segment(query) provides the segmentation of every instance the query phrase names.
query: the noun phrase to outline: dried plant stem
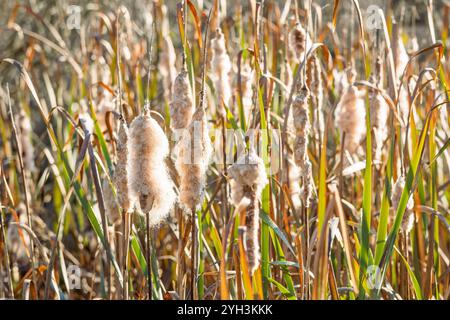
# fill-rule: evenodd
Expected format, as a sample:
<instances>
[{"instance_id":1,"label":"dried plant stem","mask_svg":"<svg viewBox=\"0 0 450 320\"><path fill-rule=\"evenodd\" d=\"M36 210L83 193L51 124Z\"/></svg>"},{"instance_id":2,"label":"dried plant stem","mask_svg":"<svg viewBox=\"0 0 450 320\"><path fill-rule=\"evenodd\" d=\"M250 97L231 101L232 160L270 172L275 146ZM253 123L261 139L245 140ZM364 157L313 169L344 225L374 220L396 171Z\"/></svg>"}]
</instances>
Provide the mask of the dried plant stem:
<instances>
[{"instance_id":1,"label":"dried plant stem","mask_svg":"<svg viewBox=\"0 0 450 320\"><path fill-rule=\"evenodd\" d=\"M96 192L99 209L101 217L102 223L104 242L105 249L107 258L106 265L106 273L105 278L108 279L107 296L110 300L112 298L112 294L111 287L112 289L111 276L111 262L113 258L110 245L108 228L108 224L105 209L104 200L102 187L100 182L100 178L95 161L95 157L92 145L93 144L89 143L88 148L89 158L90 162L91 172Z\"/></svg>"},{"instance_id":2,"label":"dried plant stem","mask_svg":"<svg viewBox=\"0 0 450 320\"><path fill-rule=\"evenodd\" d=\"M184 254L184 249L185 245L183 242L184 236L184 219L183 210L178 206L176 210L178 223L178 247L177 258L178 256L177 263L177 274L178 294L180 299L184 299L184 288L183 284L184 272L185 263Z\"/></svg>"},{"instance_id":3,"label":"dried plant stem","mask_svg":"<svg viewBox=\"0 0 450 320\"><path fill-rule=\"evenodd\" d=\"M150 211L146 211L146 250L147 270L147 274L148 296L148 300L152 300L152 283L151 252L151 239L150 234L151 230L150 225Z\"/></svg>"},{"instance_id":4,"label":"dried plant stem","mask_svg":"<svg viewBox=\"0 0 450 320\"><path fill-rule=\"evenodd\" d=\"M311 292L310 291L310 256L309 252L310 248L310 232L309 215L308 208L304 206L302 206L303 215L302 215L305 227L305 251L306 261L305 266L306 280L305 284L303 288L303 296L307 301L308 299L309 301Z\"/></svg>"},{"instance_id":5,"label":"dried plant stem","mask_svg":"<svg viewBox=\"0 0 450 320\"><path fill-rule=\"evenodd\" d=\"M191 242L192 240L191 249L191 299L195 301L198 297L197 296L196 284L197 274L197 255L198 251L197 234L196 221L195 208L192 208L191 215Z\"/></svg>"},{"instance_id":6,"label":"dried plant stem","mask_svg":"<svg viewBox=\"0 0 450 320\"><path fill-rule=\"evenodd\" d=\"M13 132L14 139L17 146L19 164L20 170L20 174L22 179L26 210L27 218L27 222L30 229L33 230L32 224L30 207L29 203L28 184L25 173L23 160L22 155L22 146L19 141L18 133L14 118L14 115L12 111L11 100L10 96L9 85L6 83L6 87L8 99L8 105L10 116ZM34 242L32 237L30 237L30 249L32 268L32 279L37 296L37 281L35 268L36 266L36 261L34 249Z\"/></svg>"},{"instance_id":7,"label":"dried plant stem","mask_svg":"<svg viewBox=\"0 0 450 320\"><path fill-rule=\"evenodd\" d=\"M124 300L129 300L128 276L129 246L130 236L130 226L131 214L122 209L123 237L123 260L122 265L123 285L122 296Z\"/></svg>"},{"instance_id":8,"label":"dried plant stem","mask_svg":"<svg viewBox=\"0 0 450 320\"><path fill-rule=\"evenodd\" d=\"M8 282L7 280L8 290L11 298L14 299L14 293L12 279L10 263L10 260L7 243L7 236L5 230L5 224L4 213L2 208L0 208L0 223L2 242L4 250L4 257L6 272L1 274L7 274ZM2 283L4 283L4 279L2 277L1 279Z\"/></svg>"}]
</instances>

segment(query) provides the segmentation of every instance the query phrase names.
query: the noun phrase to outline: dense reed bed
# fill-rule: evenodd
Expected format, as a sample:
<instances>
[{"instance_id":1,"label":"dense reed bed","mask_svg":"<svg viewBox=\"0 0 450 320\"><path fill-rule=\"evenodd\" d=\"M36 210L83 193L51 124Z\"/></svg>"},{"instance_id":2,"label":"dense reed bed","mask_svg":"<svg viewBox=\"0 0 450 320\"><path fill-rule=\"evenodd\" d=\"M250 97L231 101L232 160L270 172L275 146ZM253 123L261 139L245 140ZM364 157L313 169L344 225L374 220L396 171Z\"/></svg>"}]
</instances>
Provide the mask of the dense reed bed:
<instances>
[{"instance_id":1,"label":"dense reed bed","mask_svg":"<svg viewBox=\"0 0 450 320\"><path fill-rule=\"evenodd\" d=\"M450 78L449 31L450 5L444 1L317 1L231 0L141 1L81 1L74 7L59 1L6 1L0 16L0 299L289 299L450 299L450 182L449 92Z\"/></svg>"}]
</instances>

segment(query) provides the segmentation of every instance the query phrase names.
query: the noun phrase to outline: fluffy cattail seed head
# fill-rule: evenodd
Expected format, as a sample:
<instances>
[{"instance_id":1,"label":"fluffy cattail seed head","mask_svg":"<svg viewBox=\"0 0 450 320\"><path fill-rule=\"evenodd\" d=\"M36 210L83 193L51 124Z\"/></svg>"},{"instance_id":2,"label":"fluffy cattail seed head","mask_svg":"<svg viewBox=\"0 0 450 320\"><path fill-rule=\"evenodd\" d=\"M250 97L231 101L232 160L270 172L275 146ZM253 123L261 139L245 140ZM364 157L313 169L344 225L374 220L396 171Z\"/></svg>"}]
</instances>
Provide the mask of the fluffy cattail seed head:
<instances>
[{"instance_id":1,"label":"fluffy cattail seed head","mask_svg":"<svg viewBox=\"0 0 450 320\"><path fill-rule=\"evenodd\" d=\"M232 67L230 59L226 51L225 40L224 35L219 27L216 31L215 39L214 37L211 41L212 57L212 74L214 82L215 88L216 93L220 104L223 100L224 105L229 105L232 94L231 90L229 73L230 73ZM220 112L225 112L221 108Z\"/></svg>"},{"instance_id":2,"label":"fluffy cattail seed head","mask_svg":"<svg viewBox=\"0 0 450 320\"><path fill-rule=\"evenodd\" d=\"M312 100L313 107L314 123L314 128L317 128L317 132L324 132L324 121L322 112L323 98L323 84L321 72L321 66L319 58L315 55L309 59L307 69L307 87L310 88Z\"/></svg>"},{"instance_id":3,"label":"fluffy cattail seed head","mask_svg":"<svg viewBox=\"0 0 450 320\"><path fill-rule=\"evenodd\" d=\"M248 64L244 64L241 70L241 75L242 97L242 101L245 119L249 119L252 110L253 100L253 93L252 84L254 76L250 66Z\"/></svg>"},{"instance_id":4,"label":"fluffy cattail seed head","mask_svg":"<svg viewBox=\"0 0 450 320\"><path fill-rule=\"evenodd\" d=\"M349 151L351 155L355 154L357 151L361 141L366 133L365 118L365 109L364 94L355 86L350 86L341 98L337 107L336 126L340 129L342 133L345 133L345 140L344 149Z\"/></svg>"},{"instance_id":5,"label":"fluffy cattail seed head","mask_svg":"<svg viewBox=\"0 0 450 320\"><path fill-rule=\"evenodd\" d=\"M128 173L129 153L129 134L127 124L122 120L119 127L118 138L116 152L116 162L115 169L113 177L113 181L117 192L117 199L120 206L125 212L129 212L131 205L129 187Z\"/></svg>"},{"instance_id":6,"label":"fluffy cattail seed head","mask_svg":"<svg viewBox=\"0 0 450 320\"><path fill-rule=\"evenodd\" d=\"M212 146L209 136L205 111L203 108L198 108L193 116L192 122L188 128L184 132L178 147L179 152L176 164L180 177L180 201L187 211L195 210L196 206L201 203L206 176L206 172L212 152Z\"/></svg>"},{"instance_id":7,"label":"fluffy cattail seed head","mask_svg":"<svg viewBox=\"0 0 450 320\"><path fill-rule=\"evenodd\" d=\"M168 214L172 207L176 197L173 187L173 183L168 173L165 161L169 151L169 144L166 136L164 132L157 122L152 118L147 107L146 107L143 114L135 118L130 126L130 159L128 167L129 175L130 192L132 197L136 202L139 212L146 214L150 212L150 225L155 226L161 223Z\"/></svg>"},{"instance_id":8,"label":"fluffy cattail seed head","mask_svg":"<svg viewBox=\"0 0 450 320\"><path fill-rule=\"evenodd\" d=\"M177 129L181 129L185 128L190 124L194 110L194 106L191 88L188 77L188 73L186 70L182 70L177 76L174 81L173 88L173 93L172 100L170 104L170 110L171 122L172 128Z\"/></svg>"},{"instance_id":9,"label":"fluffy cattail seed head","mask_svg":"<svg viewBox=\"0 0 450 320\"><path fill-rule=\"evenodd\" d=\"M308 108L309 91L306 86L301 89L299 94L295 97L293 101L292 106L293 123L295 131L295 136L294 149L295 161L297 165L301 170L307 158L307 152L308 138L310 131L311 126L309 120L309 106Z\"/></svg>"},{"instance_id":10,"label":"fluffy cattail seed head","mask_svg":"<svg viewBox=\"0 0 450 320\"><path fill-rule=\"evenodd\" d=\"M302 26L300 22L297 22L294 28L290 31L289 36L289 45L290 55L292 55L292 59L295 63L299 63L303 60L304 56L308 51L312 44L311 38L306 32L306 31Z\"/></svg>"},{"instance_id":11,"label":"fluffy cattail seed head","mask_svg":"<svg viewBox=\"0 0 450 320\"><path fill-rule=\"evenodd\" d=\"M159 72L162 77L164 90L164 96L166 100L169 100L172 94L172 85L175 79L177 73L175 65L176 61L176 56L174 47L171 39L169 35L163 36L163 47L160 53L159 62Z\"/></svg>"},{"instance_id":12,"label":"fluffy cattail seed head","mask_svg":"<svg viewBox=\"0 0 450 320\"><path fill-rule=\"evenodd\" d=\"M302 196L305 207L309 207L312 194L312 170L307 151L308 139L311 127L309 119L309 109L308 105L309 95L309 89L304 85L299 94L295 98L292 104L293 112L293 122L295 130L294 155L295 162L298 167L299 168L303 184Z\"/></svg>"},{"instance_id":13,"label":"fluffy cattail seed head","mask_svg":"<svg viewBox=\"0 0 450 320\"><path fill-rule=\"evenodd\" d=\"M258 268L260 259L258 235L259 227L259 203L262 190L268 182L265 170L265 166L263 160L258 156L254 150L250 150L248 154L244 154L238 158L237 162L229 168L229 173L231 177L231 193L233 204L237 207L244 199L251 199L246 209L246 250L249 267L252 274Z\"/></svg>"},{"instance_id":14,"label":"fluffy cattail seed head","mask_svg":"<svg viewBox=\"0 0 450 320\"><path fill-rule=\"evenodd\" d=\"M302 197L304 204L304 206L308 208L310 206L310 202L312 198L313 185L312 172L312 165L309 159L307 159L302 169L302 176L303 184L302 193Z\"/></svg>"}]
</instances>

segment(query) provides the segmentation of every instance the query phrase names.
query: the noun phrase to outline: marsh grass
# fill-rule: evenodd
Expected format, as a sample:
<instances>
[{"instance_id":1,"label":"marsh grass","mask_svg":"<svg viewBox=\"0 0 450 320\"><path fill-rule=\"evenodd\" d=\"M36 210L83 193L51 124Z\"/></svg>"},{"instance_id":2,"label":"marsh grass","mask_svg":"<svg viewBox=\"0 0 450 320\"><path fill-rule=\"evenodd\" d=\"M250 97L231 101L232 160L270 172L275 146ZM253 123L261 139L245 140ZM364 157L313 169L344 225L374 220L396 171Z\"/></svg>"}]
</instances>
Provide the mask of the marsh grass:
<instances>
[{"instance_id":1,"label":"marsh grass","mask_svg":"<svg viewBox=\"0 0 450 320\"><path fill-rule=\"evenodd\" d=\"M10 0L1 15L0 68L0 298L45 299L432 299L450 299L450 204L449 101L450 66L448 25L450 8L446 3L396 4L391 0L369 12L369 1L336 1L330 6L321 1L185 1L177 3L169 1L122 2L118 5L82 2L79 30L68 30L66 9L58 2L49 1L24 5ZM201 123L201 164L184 164L177 153L177 135L190 149L196 121ZM242 150L254 152L259 165L257 170L250 164L236 164ZM421 19L408 18L407 12L422 11ZM110 213L112 199L120 207L115 216ZM375 31L370 23L372 17L378 18ZM183 83L174 83L179 69ZM186 115L176 111L186 104ZM182 136L173 132L186 127Z\"/></svg>"}]
</instances>

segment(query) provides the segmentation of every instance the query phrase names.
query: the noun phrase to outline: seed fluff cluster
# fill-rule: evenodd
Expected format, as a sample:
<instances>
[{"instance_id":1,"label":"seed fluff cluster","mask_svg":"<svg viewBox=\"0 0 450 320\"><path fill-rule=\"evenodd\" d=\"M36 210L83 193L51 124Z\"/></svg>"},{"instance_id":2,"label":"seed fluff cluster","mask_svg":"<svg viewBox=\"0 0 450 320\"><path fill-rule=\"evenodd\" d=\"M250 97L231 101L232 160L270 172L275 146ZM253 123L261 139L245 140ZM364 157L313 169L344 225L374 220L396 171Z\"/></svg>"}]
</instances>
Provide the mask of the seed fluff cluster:
<instances>
[{"instance_id":1,"label":"seed fluff cluster","mask_svg":"<svg viewBox=\"0 0 450 320\"><path fill-rule=\"evenodd\" d=\"M174 204L176 197L173 187L173 183L168 173L167 167L165 163L169 150L169 144L166 136L164 132L157 122L151 116L148 107L146 106L143 113L132 121L130 127L129 162L128 166L130 195L139 212L143 214L150 213L150 217L149 222L150 226L157 226L165 219Z\"/></svg>"},{"instance_id":2,"label":"seed fluff cluster","mask_svg":"<svg viewBox=\"0 0 450 320\"><path fill-rule=\"evenodd\" d=\"M246 209L245 236L246 250L249 267L252 274L258 268L260 259L258 235L259 229L259 204L262 190L268 182L265 170L265 166L263 160L258 156L254 150L250 150L248 154L244 154L238 158L237 162L229 168L231 190L232 201L235 206L239 206L242 201L248 201L248 205Z\"/></svg>"}]
</instances>

